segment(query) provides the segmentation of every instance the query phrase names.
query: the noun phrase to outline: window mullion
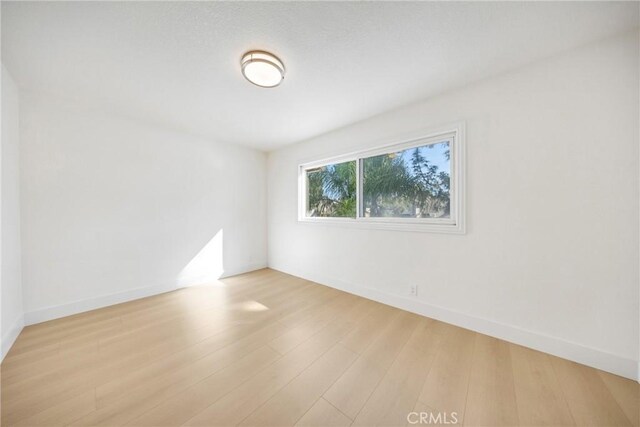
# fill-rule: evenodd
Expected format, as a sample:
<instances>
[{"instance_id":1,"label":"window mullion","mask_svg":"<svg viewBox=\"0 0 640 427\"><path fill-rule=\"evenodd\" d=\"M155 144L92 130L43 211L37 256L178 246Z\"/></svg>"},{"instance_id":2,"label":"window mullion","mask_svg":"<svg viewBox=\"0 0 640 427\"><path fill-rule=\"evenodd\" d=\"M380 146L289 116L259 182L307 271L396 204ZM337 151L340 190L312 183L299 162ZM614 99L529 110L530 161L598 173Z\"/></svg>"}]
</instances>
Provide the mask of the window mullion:
<instances>
[{"instance_id":1,"label":"window mullion","mask_svg":"<svg viewBox=\"0 0 640 427\"><path fill-rule=\"evenodd\" d=\"M360 218L361 216L360 202L361 200L361 192L360 188L361 176L360 170L361 168L360 164L360 160L361 159L357 158L355 159L356 165L356 220Z\"/></svg>"}]
</instances>

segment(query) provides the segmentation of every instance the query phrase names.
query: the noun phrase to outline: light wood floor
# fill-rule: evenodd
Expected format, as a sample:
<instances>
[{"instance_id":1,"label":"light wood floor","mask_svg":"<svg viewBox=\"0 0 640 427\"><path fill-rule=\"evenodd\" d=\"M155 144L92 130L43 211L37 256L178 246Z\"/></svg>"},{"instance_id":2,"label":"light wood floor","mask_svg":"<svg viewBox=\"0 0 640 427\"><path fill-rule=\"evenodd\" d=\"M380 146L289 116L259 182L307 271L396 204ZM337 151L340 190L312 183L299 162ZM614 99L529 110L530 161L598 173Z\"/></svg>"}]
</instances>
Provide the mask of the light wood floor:
<instances>
[{"instance_id":1,"label":"light wood floor","mask_svg":"<svg viewBox=\"0 0 640 427\"><path fill-rule=\"evenodd\" d=\"M266 425L277 426L408 425L407 414L413 412L452 417L465 425L563 425L626 426L639 424L639 386L636 382L387 306L267 269L223 280L216 285L189 288L36 325L25 328L1 366L2 425L130 425L145 426Z\"/></svg>"}]
</instances>

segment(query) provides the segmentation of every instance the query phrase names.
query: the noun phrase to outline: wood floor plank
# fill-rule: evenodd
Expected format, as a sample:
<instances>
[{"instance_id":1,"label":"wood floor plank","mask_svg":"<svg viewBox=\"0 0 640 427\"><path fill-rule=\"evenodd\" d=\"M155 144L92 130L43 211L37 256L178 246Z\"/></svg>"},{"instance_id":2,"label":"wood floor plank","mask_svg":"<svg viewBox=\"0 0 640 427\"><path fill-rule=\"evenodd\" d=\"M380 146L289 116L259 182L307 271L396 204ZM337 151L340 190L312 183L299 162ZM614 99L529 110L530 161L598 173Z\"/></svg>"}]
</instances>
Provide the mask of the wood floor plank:
<instances>
[{"instance_id":1,"label":"wood floor plank","mask_svg":"<svg viewBox=\"0 0 640 427\"><path fill-rule=\"evenodd\" d=\"M193 290L183 289L126 303L108 307L63 318L25 328L26 340L31 342L39 340L40 346L52 338L60 339L68 336L74 338L81 336L83 331L89 331L102 324L112 322L116 319L121 322L121 312L131 312L140 315L149 311L167 311L168 306L178 308L184 305L185 301L191 303L196 300Z\"/></svg>"},{"instance_id":2,"label":"wood floor plank","mask_svg":"<svg viewBox=\"0 0 640 427\"><path fill-rule=\"evenodd\" d=\"M261 363L256 363L253 356L246 358L247 363L237 363L224 370L212 375L197 383L186 388L177 394L173 394L165 399L155 401L153 407L147 408L136 418L129 422L131 425L144 426L163 426L180 425L195 414L209 406L211 402L220 398L278 360L281 356L267 345L254 352L258 354L268 351L268 359L263 359Z\"/></svg>"},{"instance_id":3,"label":"wood floor plank","mask_svg":"<svg viewBox=\"0 0 640 427\"><path fill-rule=\"evenodd\" d=\"M513 344L510 347L513 368L515 391L520 425L527 426L570 426L575 425L548 355L543 353Z\"/></svg>"},{"instance_id":4,"label":"wood floor plank","mask_svg":"<svg viewBox=\"0 0 640 427\"><path fill-rule=\"evenodd\" d=\"M242 422L241 425L248 426L292 426L308 411L327 389L348 367L358 357L355 353L337 344L294 379Z\"/></svg>"},{"instance_id":5,"label":"wood floor plank","mask_svg":"<svg viewBox=\"0 0 640 427\"><path fill-rule=\"evenodd\" d=\"M601 371L597 371L599 375L605 383L607 387L634 427L640 427L640 383L612 374Z\"/></svg>"},{"instance_id":6,"label":"wood floor plank","mask_svg":"<svg viewBox=\"0 0 640 427\"><path fill-rule=\"evenodd\" d=\"M189 419L182 414L190 414L189 409L198 407L200 401L217 396L222 396L278 359L280 355L268 347L264 346L225 367L200 382L193 388L189 377L171 387L164 387L155 382L140 385L106 407L98 409L75 423L80 426L103 426L124 425L133 420L134 425L179 425L182 418ZM162 402L167 402L161 408L161 417L157 416L159 412L152 411ZM178 405L172 404L171 398L177 396ZM159 378L160 384L164 381Z\"/></svg>"},{"instance_id":7,"label":"wood floor plank","mask_svg":"<svg viewBox=\"0 0 640 427\"><path fill-rule=\"evenodd\" d=\"M148 411L142 416L135 420L135 423L139 425L177 425L184 422L206 408L221 397L220 390L224 390L229 391L228 386L237 382L226 379L219 380L214 376L194 385L165 400L154 408ZM269 340L262 340L263 343Z\"/></svg>"},{"instance_id":8,"label":"wood floor plank","mask_svg":"<svg viewBox=\"0 0 640 427\"><path fill-rule=\"evenodd\" d=\"M200 362L200 359L225 347L230 346L224 351L249 351L267 343L270 339L286 331L288 327L286 323L275 322L246 325L241 325L223 332L211 338L188 347L182 351L156 361L128 375L122 375L115 380L100 386L96 389L99 407L106 405L110 399L118 398L124 392L129 390L137 384L156 377L167 371L174 372L176 380L181 375L180 366L196 363L207 363L206 360Z\"/></svg>"},{"instance_id":9,"label":"wood floor plank","mask_svg":"<svg viewBox=\"0 0 640 427\"><path fill-rule=\"evenodd\" d=\"M114 361L104 366L98 365L91 367L90 372L78 372L70 376L59 373L46 385L40 385L35 393L30 387L25 387L21 390L22 394L13 392L12 396L17 400L5 400L4 413L7 420L19 419L33 409L42 410L79 394L87 392L93 388L109 381L115 372L121 373L121 377L128 372L137 371L141 365L152 363L153 357L145 350L146 346L138 345L137 350L143 349L146 353L125 352L126 357L114 358ZM305 292L308 297L326 291L322 288L307 287L287 295L288 304L295 304L298 297L304 299ZM173 342L171 346L181 347L190 343L181 341L177 343ZM185 331L179 336L184 339L190 335ZM196 334L193 342L199 341L202 337ZM278 311L274 310L272 315L278 317ZM150 342L141 338L142 344L146 344ZM57 376L64 378L58 380ZM199 328L196 332L203 331ZM299 309L305 305L299 305ZM22 396L25 393L27 397Z\"/></svg>"},{"instance_id":10,"label":"wood floor plank","mask_svg":"<svg viewBox=\"0 0 640 427\"><path fill-rule=\"evenodd\" d=\"M434 331L435 321L428 319L421 319L419 324L387 372L354 421L353 425L360 426L405 426L408 413L412 411L418 398L427 375L437 350L437 343L440 338Z\"/></svg>"},{"instance_id":11,"label":"wood floor plank","mask_svg":"<svg viewBox=\"0 0 640 427\"><path fill-rule=\"evenodd\" d=\"M558 357L549 356L573 418L578 426L631 426L632 422L628 419L596 370Z\"/></svg>"},{"instance_id":12,"label":"wood floor plank","mask_svg":"<svg viewBox=\"0 0 640 427\"><path fill-rule=\"evenodd\" d=\"M132 363L137 364L143 364L147 359L144 354L120 359L116 365L111 365L107 368L97 370L86 376L80 375L69 379L53 380L44 387L42 391L29 389L24 393L20 393L20 398L3 402L2 413L3 424L13 424L33 414L63 403L67 400L86 393L94 393L92 384L99 382L105 382L117 375L120 369L125 367Z\"/></svg>"},{"instance_id":13,"label":"wood floor plank","mask_svg":"<svg viewBox=\"0 0 640 427\"><path fill-rule=\"evenodd\" d=\"M231 289L220 289L220 287L209 287L199 286L182 289L126 303L120 304L51 321L25 328L26 337L30 340L35 339L49 339L67 335L79 336L84 329L90 329L100 324L118 319L122 322L127 316L142 317L153 313L157 314L161 313L165 318L170 317L172 312L184 315L211 304L210 300L216 301L220 300L219 295L231 295L241 292L255 292L262 288L271 289L258 280L250 286L238 287ZM181 310L186 302L192 310L188 312Z\"/></svg>"},{"instance_id":14,"label":"wood floor plank","mask_svg":"<svg viewBox=\"0 0 640 427\"><path fill-rule=\"evenodd\" d=\"M75 394L79 394L88 391L93 386L91 378L96 379L100 382L107 381L113 377L104 366L94 363L91 367L92 372L88 375L84 372L78 372L74 375L69 376L57 371L47 379L51 380L44 384L41 378L36 382L38 386L36 391L22 383L20 392L13 393L3 385L4 396L3 415L7 421L36 410L46 409L47 405L55 404L71 397ZM123 369L135 369L135 364L130 363L134 356L142 363L148 360L147 354L132 355L127 352L124 360L120 357L114 357L111 369L115 369L118 373L122 373ZM137 348L146 351L146 346L139 344ZM29 398L22 398L25 393ZM12 399L18 399L17 404ZM60 377L65 379L57 381Z\"/></svg>"},{"instance_id":15,"label":"wood floor plank","mask_svg":"<svg viewBox=\"0 0 640 427\"><path fill-rule=\"evenodd\" d=\"M66 328L40 336L32 337L28 337L15 342L15 353L18 354L25 352L34 347L40 348L53 343L59 343L65 339L74 340L87 336L98 336L108 334L112 331L122 329L122 322L120 317L109 317L97 322L93 322L86 324L70 325Z\"/></svg>"},{"instance_id":16,"label":"wood floor plank","mask_svg":"<svg viewBox=\"0 0 640 427\"><path fill-rule=\"evenodd\" d=\"M427 376L418 400L430 407L448 413L458 413L461 421L465 411L468 386L476 334L470 331L440 322L437 326L438 332L441 336L438 351Z\"/></svg>"},{"instance_id":17,"label":"wood floor plank","mask_svg":"<svg viewBox=\"0 0 640 427\"><path fill-rule=\"evenodd\" d=\"M135 350L140 348L141 339L149 340L161 333L160 339L180 332L184 333L187 329L176 319L171 319L164 322L157 322L146 325L138 330L127 328L116 334L103 334L98 337L98 347L104 357L115 357L123 351ZM19 362L23 372L12 367L12 362L22 355L13 356L9 355L3 364L4 379L25 373L30 377L47 372L53 366L57 366L61 363L50 357L46 359L32 358L29 365L25 364L23 360ZM80 350L88 356L94 356L82 348L74 347L70 352L68 343L56 342L57 352L55 356L65 362L73 357L73 365L77 365L81 361L79 356L83 356ZM185 310L185 305L192 309L191 301L181 300L179 306L183 313L192 313L192 310ZM187 324L190 330L196 329L193 321L183 316L182 322ZM224 299L229 302L239 297L236 293ZM95 342L91 341L91 348L95 348ZM73 328L76 324L69 324L68 328ZM127 342L130 348L122 348ZM112 351L112 355L108 356L107 351ZM164 306L160 306L157 310L162 310ZM176 296L181 294L176 290ZM24 376L17 380L24 380ZM210 323L215 319L209 319ZM89 363L95 363L91 359ZM131 304L138 302L134 300ZM250 288L244 291L251 291ZM81 334L79 339L83 338Z\"/></svg>"},{"instance_id":18,"label":"wood floor plank","mask_svg":"<svg viewBox=\"0 0 640 427\"><path fill-rule=\"evenodd\" d=\"M466 409L464 415L464 426L511 426L519 424L518 412L517 408L509 343L481 334L477 334L469 383Z\"/></svg>"},{"instance_id":19,"label":"wood floor plank","mask_svg":"<svg viewBox=\"0 0 640 427\"><path fill-rule=\"evenodd\" d=\"M334 316L349 305L355 301L355 298L340 298L332 304L329 304L309 318L301 322L294 328L286 333L279 336L268 342L270 346L281 354L285 354L305 340L310 336L316 333L333 320Z\"/></svg>"},{"instance_id":20,"label":"wood floor plank","mask_svg":"<svg viewBox=\"0 0 640 427\"><path fill-rule=\"evenodd\" d=\"M351 426L352 420L342 413L323 398L319 398L315 403L295 425L299 427L342 427Z\"/></svg>"},{"instance_id":21,"label":"wood floor plank","mask_svg":"<svg viewBox=\"0 0 640 427\"><path fill-rule=\"evenodd\" d=\"M188 365L180 369L167 371L161 366L151 366L142 376L147 377L151 374L152 378L142 379L140 374L118 379L116 384L109 384L109 394L102 391L98 392L98 404L101 409L93 418L96 423L108 422L113 423L115 419L121 421L127 421L150 409L165 399L169 399L159 408L162 415L157 419L162 420L172 420L171 416L178 416L186 411L165 411L172 408L172 397L180 393L176 398L179 402L176 406L184 408L193 406L193 402L184 401L184 397L191 396L189 386L196 383L204 377L223 367L220 360L214 363L204 359ZM246 353L262 343L266 343L271 336L283 329L278 329L285 324L278 324L272 325L262 325L257 331L242 338L242 335L235 334L236 340L217 354L211 354L216 358L223 356L229 362L242 354L238 351ZM223 385L227 387L234 382L227 379L223 381ZM209 397L216 394L209 392ZM109 395L112 400L105 400ZM156 424L162 421L151 421ZM235 380L242 376L234 376ZM136 386L137 382L142 385ZM198 398L193 401L198 402Z\"/></svg>"},{"instance_id":22,"label":"wood floor plank","mask_svg":"<svg viewBox=\"0 0 640 427\"><path fill-rule=\"evenodd\" d=\"M398 314L397 310L389 306L378 304L372 311L364 322L341 340L340 343L345 347L361 355L367 347L371 344L372 340L383 332L386 326L391 320L393 316Z\"/></svg>"},{"instance_id":23,"label":"wood floor plank","mask_svg":"<svg viewBox=\"0 0 640 427\"><path fill-rule=\"evenodd\" d=\"M175 389L181 384L189 384L197 382L213 374L233 362L246 356L262 346L260 341L256 340L255 345L247 346L232 344L227 346L227 336L223 335L219 342L218 349L202 357L193 347L170 358L160 360L132 374L102 385L96 389L97 404L99 408L108 406L133 392L140 395L138 388L141 383L146 390L162 390L166 388ZM210 347L213 351L214 344Z\"/></svg>"},{"instance_id":24,"label":"wood floor plank","mask_svg":"<svg viewBox=\"0 0 640 427\"><path fill-rule=\"evenodd\" d=\"M354 420L377 385L418 324L418 316L396 310L394 318L379 335L372 334L376 339L366 348L361 356L333 385L324 395L325 399L349 417Z\"/></svg>"},{"instance_id":25,"label":"wood floor plank","mask_svg":"<svg viewBox=\"0 0 640 427\"><path fill-rule=\"evenodd\" d=\"M367 400L385 374L386 370L364 358L359 358L354 363L333 385L323 396L330 403L353 420L365 404Z\"/></svg>"},{"instance_id":26,"label":"wood floor plank","mask_svg":"<svg viewBox=\"0 0 640 427\"><path fill-rule=\"evenodd\" d=\"M333 323L260 373L186 422L185 425L225 426L238 424L320 357L332 347L355 325L342 319ZM352 319L361 319L364 313L353 309Z\"/></svg>"},{"instance_id":27,"label":"wood floor plank","mask_svg":"<svg viewBox=\"0 0 640 427\"><path fill-rule=\"evenodd\" d=\"M46 426L66 426L85 415L95 410L95 397L92 393L87 393L69 399L59 405L53 406L43 411L38 412L32 416L28 417L14 425L27 427Z\"/></svg>"},{"instance_id":28,"label":"wood floor plank","mask_svg":"<svg viewBox=\"0 0 640 427\"><path fill-rule=\"evenodd\" d=\"M377 303L274 270L262 270L26 327L0 366L0 419L2 426L75 426L273 425L283 426L416 425L406 418L409 414L423 425L507 425L540 426L590 425L599 426L639 426L640 385L636 382Z\"/></svg>"}]
</instances>

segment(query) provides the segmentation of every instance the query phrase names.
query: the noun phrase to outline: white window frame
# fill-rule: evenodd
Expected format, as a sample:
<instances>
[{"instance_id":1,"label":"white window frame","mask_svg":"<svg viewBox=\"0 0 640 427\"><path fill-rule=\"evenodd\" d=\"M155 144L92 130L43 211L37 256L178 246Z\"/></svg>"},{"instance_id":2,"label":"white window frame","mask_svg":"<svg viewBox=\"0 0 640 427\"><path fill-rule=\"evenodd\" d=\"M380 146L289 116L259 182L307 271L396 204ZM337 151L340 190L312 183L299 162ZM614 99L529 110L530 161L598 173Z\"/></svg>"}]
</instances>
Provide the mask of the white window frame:
<instances>
[{"instance_id":1,"label":"white window frame","mask_svg":"<svg viewBox=\"0 0 640 427\"><path fill-rule=\"evenodd\" d=\"M465 163L465 126L463 122L454 124L435 129L418 132L383 143L374 148L302 163L298 168L298 221L307 224L316 224L403 231L410 231L464 234L465 230L465 181L464 177ZM447 139L450 143L451 179L450 186L451 208L450 218L401 218L379 217L364 217L362 213L363 205L361 200L362 188L362 160L369 157L390 153L442 142ZM306 170L347 161L356 161L356 218L332 217L306 217L307 203L307 188Z\"/></svg>"}]
</instances>

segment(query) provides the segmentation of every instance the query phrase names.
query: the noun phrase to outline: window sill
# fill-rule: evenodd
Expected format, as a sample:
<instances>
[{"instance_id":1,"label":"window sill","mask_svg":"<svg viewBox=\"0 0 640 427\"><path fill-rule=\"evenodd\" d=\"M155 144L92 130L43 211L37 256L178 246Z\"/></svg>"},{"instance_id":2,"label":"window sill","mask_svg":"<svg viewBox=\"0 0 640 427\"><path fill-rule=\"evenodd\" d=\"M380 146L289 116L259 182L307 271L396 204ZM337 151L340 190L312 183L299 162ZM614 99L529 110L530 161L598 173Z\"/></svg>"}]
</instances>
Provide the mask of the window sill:
<instances>
[{"instance_id":1,"label":"window sill","mask_svg":"<svg viewBox=\"0 0 640 427\"><path fill-rule=\"evenodd\" d=\"M390 219L380 220L374 219L332 218L305 218L298 218L299 223L304 224L326 226L334 226L363 229L373 229L394 231L413 232L439 233L446 234L466 234L463 224L459 224L449 221L418 221L414 220L410 221L399 219Z\"/></svg>"}]
</instances>

